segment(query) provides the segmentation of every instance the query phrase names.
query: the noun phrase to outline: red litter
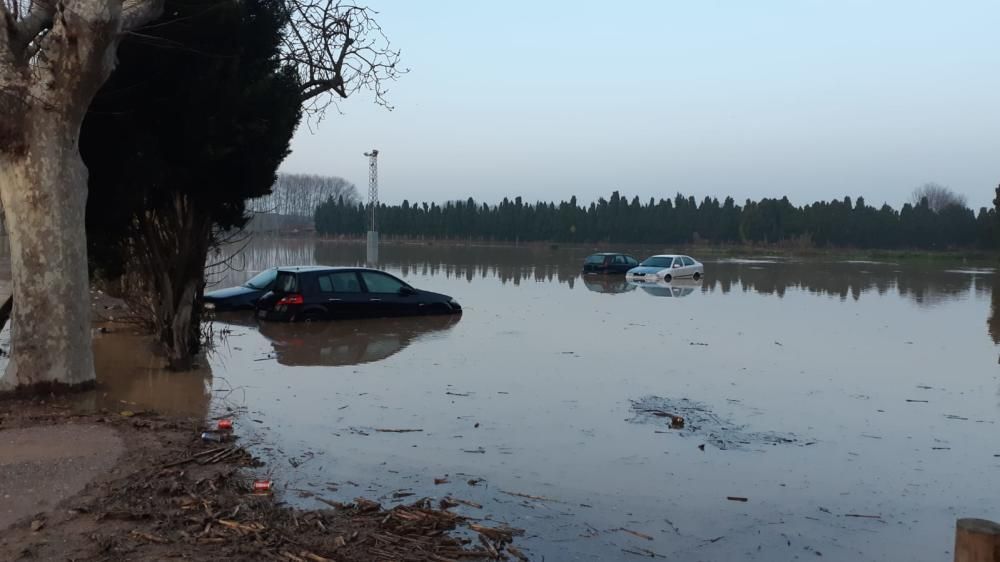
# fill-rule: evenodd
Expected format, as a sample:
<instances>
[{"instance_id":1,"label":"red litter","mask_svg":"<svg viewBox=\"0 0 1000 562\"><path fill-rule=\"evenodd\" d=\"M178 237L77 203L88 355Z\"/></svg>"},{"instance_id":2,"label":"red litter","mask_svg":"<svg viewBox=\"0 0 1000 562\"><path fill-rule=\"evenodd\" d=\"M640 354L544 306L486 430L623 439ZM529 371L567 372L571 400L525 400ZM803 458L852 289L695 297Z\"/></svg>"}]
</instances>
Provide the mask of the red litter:
<instances>
[{"instance_id":1,"label":"red litter","mask_svg":"<svg viewBox=\"0 0 1000 562\"><path fill-rule=\"evenodd\" d=\"M273 484L271 480L255 480L252 486L253 492L257 494L265 494L271 492Z\"/></svg>"},{"instance_id":2,"label":"red litter","mask_svg":"<svg viewBox=\"0 0 1000 562\"><path fill-rule=\"evenodd\" d=\"M221 431L231 431L233 428L233 424L232 420L228 419L220 419L217 425L217 429Z\"/></svg>"}]
</instances>

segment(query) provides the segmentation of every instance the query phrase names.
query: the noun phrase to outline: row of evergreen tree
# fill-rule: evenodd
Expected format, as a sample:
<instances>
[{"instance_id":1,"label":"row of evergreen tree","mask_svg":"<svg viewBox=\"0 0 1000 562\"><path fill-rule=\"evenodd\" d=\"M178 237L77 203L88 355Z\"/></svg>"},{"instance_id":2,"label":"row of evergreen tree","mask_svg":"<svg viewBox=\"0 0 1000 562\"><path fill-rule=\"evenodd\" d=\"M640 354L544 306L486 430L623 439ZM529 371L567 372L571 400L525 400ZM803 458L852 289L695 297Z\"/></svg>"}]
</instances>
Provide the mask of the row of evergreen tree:
<instances>
[{"instance_id":1,"label":"row of evergreen tree","mask_svg":"<svg viewBox=\"0 0 1000 562\"><path fill-rule=\"evenodd\" d=\"M679 194L673 199L651 199L643 204L637 196L630 200L616 191L607 199L602 198L586 207L579 205L575 197L559 203L526 203L519 197L493 206L470 199L445 203L381 205L378 210L378 229L383 235L452 239L477 239L503 241L603 242L677 244L705 241L716 243L767 243L868 248L910 248L935 249L983 247L997 247L997 211L992 208L981 208L978 214L963 205L950 205L935 212L924 197L918 204L907 203L897 210L885 204L878 208L868 205L862 197L795 206L785 197L778 199L747 200L741 207L729 196L723 201L706 197L701 203ZM342 199L328 200L315 210L316 231L322 235L356 235L367 231L371 215L365 205Z\"/></svg>"}]
</instances>

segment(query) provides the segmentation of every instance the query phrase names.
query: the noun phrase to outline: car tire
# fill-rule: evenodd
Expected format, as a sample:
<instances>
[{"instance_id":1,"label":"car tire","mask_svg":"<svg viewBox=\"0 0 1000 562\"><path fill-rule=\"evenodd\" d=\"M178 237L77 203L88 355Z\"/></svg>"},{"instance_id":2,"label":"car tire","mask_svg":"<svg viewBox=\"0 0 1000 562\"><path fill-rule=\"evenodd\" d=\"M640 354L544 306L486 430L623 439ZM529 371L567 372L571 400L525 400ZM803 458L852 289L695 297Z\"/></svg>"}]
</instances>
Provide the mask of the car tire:
<instances>
[{"instance_id":1,"label":"car tire","mask_svg":"<svg viewBox=\"0 0 1000 562\"><path fill-rule=\"evenodd\" d=\"M664 276L664 281L667 282L671 282L672 280L672 275L670 274L668 274Z\"/></svg>"},{"instance_id":2,"label":"car tire","mask_svg":"<svg viewBox=\"0 0 1000 562\"><path fill-rule=\"evenodd\" d=\"M694 281L695 280L699 280L701 278L701 274L699 272L695 272L693 276Z\"/></svg>"},{"instance_id":3,"label":"car tire","mask_svg":"<svg viewBox=\"0 0 1000 562\"><path fill-rule=\"evenodd\" d=\"M313 311L305 313L302 317L302 321L307 322L315 322L320 321L323 319L321 314L317 312Z\"/></svg>"}]
</instances>

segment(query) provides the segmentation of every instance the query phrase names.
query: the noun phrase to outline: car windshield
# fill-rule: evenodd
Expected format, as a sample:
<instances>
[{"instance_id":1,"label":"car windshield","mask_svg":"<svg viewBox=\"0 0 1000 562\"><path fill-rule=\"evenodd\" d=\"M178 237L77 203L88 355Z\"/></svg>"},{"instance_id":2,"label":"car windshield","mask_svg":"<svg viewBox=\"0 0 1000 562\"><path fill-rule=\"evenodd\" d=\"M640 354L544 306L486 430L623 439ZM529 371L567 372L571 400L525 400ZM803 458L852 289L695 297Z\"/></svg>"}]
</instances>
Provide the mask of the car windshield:
<instances>
[{"instance_id":1,"label":"car windshield","mask_svg":"<svg viewBox=\"0 0 1000 562\"><path fill-rule=\"evenodd\" d=\"M640 265L644 267L656 267L665 268L670 267L673 260L673 258L669 257L652 257L643 261Z\"/></svg>"},{"instance_id":2,"label":"car windshield","mask_svg":"<svg viewBox=\"0 0 1000 562\"><path fill-rule=\"evenodd\" d=\"M604 262L605 256L603 255L592 255L587 258L585 263L590 264L600 264Z\"/></svg>"},{"instance_id":3,"label":"car windshield","mask_svg":"<svg viewBox=\"0 0 1000 562\"><path fill-rule=\"evenodd\" d=\"M269 269L262 272L247 281L244 285L250 288L257 289L266 289L273 283L277 275L277 269Z\"/></svg>"}]
</instances>

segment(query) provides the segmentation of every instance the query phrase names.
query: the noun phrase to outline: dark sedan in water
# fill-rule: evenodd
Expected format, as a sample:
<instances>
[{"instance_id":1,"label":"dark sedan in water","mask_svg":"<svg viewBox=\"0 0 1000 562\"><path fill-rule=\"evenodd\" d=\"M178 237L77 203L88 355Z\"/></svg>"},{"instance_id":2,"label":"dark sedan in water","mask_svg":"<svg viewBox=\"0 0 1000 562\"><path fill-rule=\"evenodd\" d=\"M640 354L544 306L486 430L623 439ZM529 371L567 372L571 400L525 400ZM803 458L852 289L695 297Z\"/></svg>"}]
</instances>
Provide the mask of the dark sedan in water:
<instances>
[{"instance_id":1,"label":"dark sedan in water","mask_svg":"<svg viewBox=\"0 0 1000 562\"><path fill-rule=\"evenodd\" d=\"M292 321L310 321L348 318L405 316L435 314L456 314L462 312L462 307L450 296L417 289L390 274L374 269L314 266L297 268L279 268L271 290L257 302L258 317L265 320Z\"/></svg>"},{"instance_id":2,"label":"dark sedan in water","mask_svg":"<svg viewBox=\"0 0 1000 562\"><path fill-rule=\"evenodd\" d=\"M598 253L590 256L585 260L583 267L583 273L623 274L640 264L638 261L630 255L618 253Z\"/></svg>"},{"instance_id":3,"label":"dark sedan in water","mask_svg":"<svg viewBox=\"0 0 1000 562\"><path fill-rule=\"evenodd\" d=\"M219 311L242 310L252 310L261 296L270 291L276 278L278 269L272 268L261 272L240 286L221 289L205 293L203 297L203 302L206 309Z\"/></svg>"}]
</instances>

